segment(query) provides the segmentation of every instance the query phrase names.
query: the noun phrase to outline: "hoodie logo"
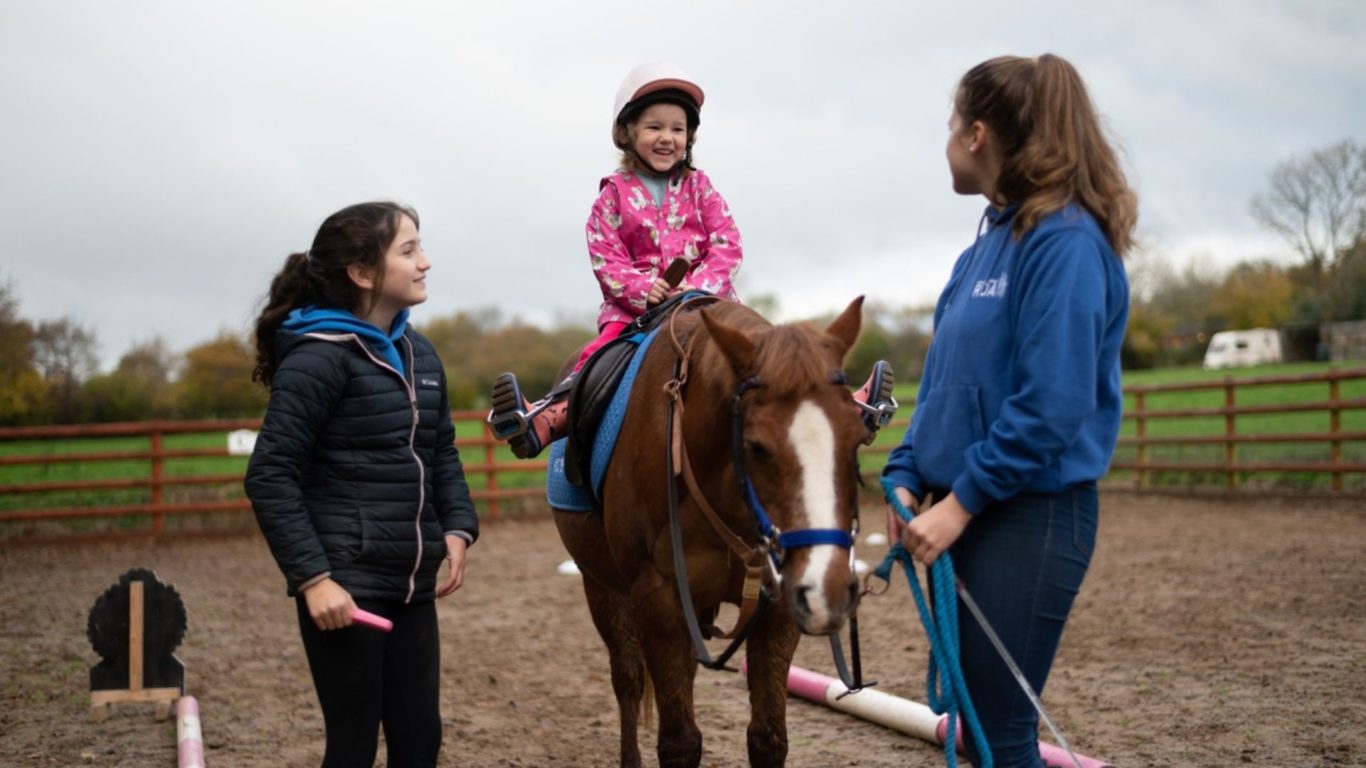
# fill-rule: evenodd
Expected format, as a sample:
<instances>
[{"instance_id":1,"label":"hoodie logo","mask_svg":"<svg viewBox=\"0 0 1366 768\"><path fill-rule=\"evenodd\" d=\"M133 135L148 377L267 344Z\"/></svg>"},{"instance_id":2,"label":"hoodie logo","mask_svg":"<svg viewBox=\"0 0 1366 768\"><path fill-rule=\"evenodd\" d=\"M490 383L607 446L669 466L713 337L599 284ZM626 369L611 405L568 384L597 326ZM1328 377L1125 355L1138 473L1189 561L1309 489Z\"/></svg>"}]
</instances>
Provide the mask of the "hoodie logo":
<instances>
[{"instance_id":1,"label":"hoodie logo","mask_svg":"<svg viewBox=\"0 0 1366 768\"><path fill-rule=\"evenodd\" d=\"M418 382L419 386L437 388L440 386L439 380L428 377L421 377Z\"/></svg>"},{"instance_id":2,"label":"hoodie logo","mask_svg":"<svg viewBox=\"0 0 1366 768\"><path fill-rule=\"evenodd\" d=\"M1008 283L1008 274L1004 273L997 278L977 281L973 287L971 295L974 298L1004 298Z\"/></svg>"}]
</instances>

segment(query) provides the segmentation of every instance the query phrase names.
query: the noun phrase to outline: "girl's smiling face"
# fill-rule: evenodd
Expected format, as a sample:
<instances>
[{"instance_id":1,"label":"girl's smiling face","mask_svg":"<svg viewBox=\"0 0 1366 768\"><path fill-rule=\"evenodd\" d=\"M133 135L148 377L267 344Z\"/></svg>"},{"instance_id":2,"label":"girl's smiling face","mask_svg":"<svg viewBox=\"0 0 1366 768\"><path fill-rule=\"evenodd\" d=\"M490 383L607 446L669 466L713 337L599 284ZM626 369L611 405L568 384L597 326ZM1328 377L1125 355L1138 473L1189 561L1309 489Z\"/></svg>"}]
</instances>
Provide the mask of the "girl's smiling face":
<instances>
[{"instance_id":1,"label":"girl's smiling face","mask_svg":"<svg viewBox=\"0 0 1366 768\"><path fill-rule=\"evenodd\" d=\"M424 302L427 298L426 274L431 264L422 248L419 231L415 222L404 214L400 219L397 234L383 256L383 276L370 314L378 313L390 318L402 310ZM367 289L372 286L361 285Z\"/></svg>"},{"instance_id":2,"label":"girl's smiling face","mask_svg":"<svg viewBox=\"0 0 1366 768\"><path fill-rule=\"evenodd\" d=\"M633 138L632 146L637 155L654 171L661 174L669 172L686 157L688 138L687 113L680 105L662 102L651 105L645 109L631 126Z\"/></svg>"}]
</instances>

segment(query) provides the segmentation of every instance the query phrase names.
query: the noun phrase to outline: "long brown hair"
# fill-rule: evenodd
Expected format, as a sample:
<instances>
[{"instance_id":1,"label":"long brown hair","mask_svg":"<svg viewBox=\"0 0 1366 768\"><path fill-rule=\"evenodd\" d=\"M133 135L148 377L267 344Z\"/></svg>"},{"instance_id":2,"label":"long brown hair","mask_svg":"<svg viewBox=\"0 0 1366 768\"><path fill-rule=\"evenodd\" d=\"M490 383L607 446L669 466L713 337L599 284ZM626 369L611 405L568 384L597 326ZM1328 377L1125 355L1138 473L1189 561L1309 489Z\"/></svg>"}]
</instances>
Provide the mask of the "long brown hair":
<instances>
[{"instance_id":1,"label":"long brown hair","mask_svg":"<svg viewBox=\"0 0 1366 768\"><path fill-rule=\"evenodd\" d=\"M349 206L327 217L317 231L309 251L291 254L273 279L262 310L255 323L256 364L252 374L252 379L268 386L279 361L275 341L277 331L292 310L310 304L364 313L367 305L374 302L383 286L383 259L398 233L402 217L407 216L418 226L419 220L415 210L392 202L371 202ZM354 264L370 270L375 276L373 289L364 292L349 276L348 267Z\"/></svg>"},{"instance_id":2,"label":"long brown hair","mask_svg":"<svg viewBox=\"0 0 1366 768\"><path fill-rule=\"evenodd\" d=\"M1075 201L1095 216L1115 253L1122 257L1133 244L1133 232L1137 219L1137 198L1127 182L1080 75L1067 60L1048 53L1035 59L1011 56L993 58L970 69L960 81L954 106L966 125L980 120L992 130L1001 144L1003 161L995 192L1004 201L1021 205L1012 228L1017 237L1037 224L1041 218Z\"/></svg>"}]
</instances>

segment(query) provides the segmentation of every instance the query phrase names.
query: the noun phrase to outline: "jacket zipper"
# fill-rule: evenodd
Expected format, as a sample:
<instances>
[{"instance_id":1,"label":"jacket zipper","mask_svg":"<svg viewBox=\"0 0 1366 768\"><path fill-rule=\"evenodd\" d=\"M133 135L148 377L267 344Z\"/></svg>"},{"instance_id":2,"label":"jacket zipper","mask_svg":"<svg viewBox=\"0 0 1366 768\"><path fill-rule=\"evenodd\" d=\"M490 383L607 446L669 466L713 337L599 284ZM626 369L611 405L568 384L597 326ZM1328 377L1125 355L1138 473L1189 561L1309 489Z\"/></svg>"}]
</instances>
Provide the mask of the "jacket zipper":
<instances>
[{"instance_id":1,"label":"jacket zipper","mask_svg":"<svg viewBox=\"0 0 1366 768\"><path fill-rule=\"evenodd\" d=\"M413 568L409 575L408 584L408 593L404 601L405 605L410 602L415 591L415 579L422 561L424 546L421 528L421 518L425 503L425 467L415 450L415 436L419 423L419 412L414 385L405 378L404 383L409 395L412 419L409 437L408 446L419 471L419 481L418 485L419 495L415 519L415 535L417 542L417 553ZM406 337L403 337L404 347L407 354L407 368L410 374L415 377L414 360L411 344Z\"/></svg>"},{"instance_id":2,"label":"jacket zipper","mask_svg":"<svg viewBox=\"0 0 1366 768\"><path fill-rule=\"evenodd\" d=\"M417 554L413 568L408 577L408 590L403 602L409 604L415 591L415 578L421 564L424 548L421 530L421 517L425 502L425 468L415 449L415 436L419 421L419 413L414 386L400 373L385 361L380 360L356 334L331 334L311 333L306 335L328 341L350 340L355 341L367 357L378 366L398 376L409 397L411 421L408 442L408 448L419 470L419 479L418 486L419 494L415 524L417 547ZM414 358L411 345L405 335L402 339L407 354L408 370L413 371Z\"/></svg>"}]
</instances>

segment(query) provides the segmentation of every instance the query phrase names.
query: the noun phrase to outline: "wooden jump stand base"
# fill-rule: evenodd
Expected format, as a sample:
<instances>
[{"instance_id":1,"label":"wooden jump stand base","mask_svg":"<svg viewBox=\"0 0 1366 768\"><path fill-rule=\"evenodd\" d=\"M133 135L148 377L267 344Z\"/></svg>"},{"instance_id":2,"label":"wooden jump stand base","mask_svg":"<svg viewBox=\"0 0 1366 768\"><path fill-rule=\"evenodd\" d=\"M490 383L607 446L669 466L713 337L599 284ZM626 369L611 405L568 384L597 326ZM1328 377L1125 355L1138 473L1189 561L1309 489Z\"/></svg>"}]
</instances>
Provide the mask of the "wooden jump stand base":
<instances>
[{"instance_id":1,"label":"wooden jump stand base","mask_svg":"<svg viewBox=\"0 0 1366 768\"><path fill-rule=\"evenodd\" d=\"M155 716L158 720L170 718L176 700L184 694L183 687L143 687L144 631L144 582L137 580L129 582L129 643L128 647L129 685L128 689L104 689L91 691L91 720L102 721L108 717L113 704L119 702L156 702Z\"/></svg>"},{"instance_id":2,"label":"wooden jump stand base","mask_svg":"<svg viewBox=\"0 0 1366 768\"><path fill-rule=\"evenodd\" d=\"M171 715L175 702L183 695L180 688L151 688L137 690L99 691L91 693L91 720L102 721L108 717L113 703L120 702L139 702L152 701L156 702L155 717L159 719L168 719Z\"/></svg>"}]
</instances>

